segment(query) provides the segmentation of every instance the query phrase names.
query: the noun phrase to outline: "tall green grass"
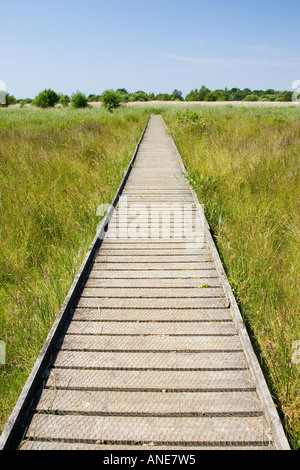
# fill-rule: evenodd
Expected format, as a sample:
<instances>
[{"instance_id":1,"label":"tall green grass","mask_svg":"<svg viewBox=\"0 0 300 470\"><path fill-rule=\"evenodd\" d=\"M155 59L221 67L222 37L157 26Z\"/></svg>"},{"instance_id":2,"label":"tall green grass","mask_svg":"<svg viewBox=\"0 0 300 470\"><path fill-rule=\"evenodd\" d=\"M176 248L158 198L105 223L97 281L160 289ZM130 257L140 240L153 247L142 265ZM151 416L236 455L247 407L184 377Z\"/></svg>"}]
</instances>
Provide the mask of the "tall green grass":
<instances>
[{"instance_id":1,"label":"tall green grass","mask_svg":"<svg viewBox=\"0 0 300 470\"><path fill-rule=\"evenodd\" d=\"M220 108L199 108L193 107L193 111L170 111L165 113L164 117L186 165L190 181L205 207L205 212L212 229L218 248L260 362L292 446L300 448L300 365L293 362L293 342L300 340L299 290L300 270L300 207L299 203L300 185L299 179L300 149L300 109L292 106L284 109L264 108L234 108L227 106ZM192 116L196 111L199 119Z\"/></svg>"},{"instance_id":2,"label":"tall green grass","mask_svg":"<svg viewBox=\"0 0 300 470\"><path fill-rule=\"evenodd\" d=\"M148 118L150 110L134 109L119 109L111 115L100 109L75 110L67 109L39 110L35 109L6 110L0 110L0 182L1 200L0 223L1 230L0 273L0 339L6 343L6 365L0 365L0 431L4 425L24 384L77 271L94 236L99 219L96 215L97 206L102 203L110 203L118 187Z\"/></svg>"}]
</instances>

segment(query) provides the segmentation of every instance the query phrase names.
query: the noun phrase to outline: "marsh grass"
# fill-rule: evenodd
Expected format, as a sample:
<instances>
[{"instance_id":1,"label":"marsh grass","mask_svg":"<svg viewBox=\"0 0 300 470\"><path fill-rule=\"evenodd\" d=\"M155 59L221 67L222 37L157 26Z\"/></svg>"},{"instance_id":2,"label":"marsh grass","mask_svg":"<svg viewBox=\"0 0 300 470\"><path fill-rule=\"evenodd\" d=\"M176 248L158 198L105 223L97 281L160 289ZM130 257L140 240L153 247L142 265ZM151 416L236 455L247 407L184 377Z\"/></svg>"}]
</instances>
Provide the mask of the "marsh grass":
<instances>
[{"instance_id":1,"label":"marsh grass","mask_svg":"<svg viewBox=\"0 0 300 470\"><path fill-rule=\"evenodd\" d=\"M0 339L6 343L6 365L0 365L0 432L15 403L56 316L94 236L99 219L96 215L97 206L102 203L110 203L118 187L148 118L149 110L119 109L111 115L99 109L76 110L68 109L58 109L46 110L30 109L0 110L0 180L1 200L0 223L1 232L0 273Z\"/></svg>"},{"instance_id":2,"label":"marsh grass","mask_svg":"<svg viewBox=\"0 0 300 470\"><path fill-rule=\"evenodd\" d=\"M276 405L293 448L300 448L300 365L292 362L293 342L300 340L299 290L300 272L300 199L299 167L300 161L300 108L293 106L284 109L262 108L234 108L226 106L221 108L192 107L194 112L198 112L202 120L182 120L175 111L165 112L164 117L186 165L190 183L194 188L205 207L205 212L213 232L216 243L241 311Z\"/></svg>"}]
</instances>

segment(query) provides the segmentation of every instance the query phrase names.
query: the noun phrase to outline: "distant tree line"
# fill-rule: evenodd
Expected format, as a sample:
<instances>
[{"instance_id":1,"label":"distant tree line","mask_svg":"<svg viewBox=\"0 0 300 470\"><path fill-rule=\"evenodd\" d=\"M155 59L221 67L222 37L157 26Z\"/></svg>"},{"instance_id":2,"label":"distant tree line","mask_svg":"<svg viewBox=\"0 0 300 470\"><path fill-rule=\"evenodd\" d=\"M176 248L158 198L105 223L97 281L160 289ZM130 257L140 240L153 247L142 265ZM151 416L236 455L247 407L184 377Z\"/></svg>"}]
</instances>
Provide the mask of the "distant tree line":
<instances>
[{"instance_id":1,"label":"distant tree line","mask_svg":"<svg viewBox=\"0 0 300 470\"><path fill-rule=\"evenodd\" d=\"M122 103L141 101L205 101L209 102L220 101L246 101L287 102L292 101L292 91L277 91L273 89L263 90L252 90L248 88L242 89L236 88L211 90L204 85L199 89L193 89L184 98L181 91L176 89L171 93L159 93L155 95L153 92L148 93L140 90L132 93L128 92L125 88L120 88L116 90L106 90L100 94L89 94L88 96L78 91L69 96L61 93L59 94L50 89L46 89L39 93L35 98L17 99L13 96L6 93L6 104L1 106L6 106L16 104L24 105L30 103L43 108L52 107L58 104L65 107L70 105L75 108L84 108L91 102L103 102L104 107L110 111L118 106Z\"/></svg>"},{"instance_id":2,"label":"distant tree line","mask_svg":"<svg viewBox=\"0 0 300 470\"><path fill-rule=\"evenodd\" d=\"M213 91L204 86L199 89L195 89L188 93L185 99L187 101L276 101L280 101L285 102L292 101L292 91L275 91L274 89L262 90L253 90L246 88L242 90L238 88L226 89L218 89Z\"/></svg>"},{"instance_id":3,"label":"distant tree line","mask_svg":"<svg viewBox=\"0 0 300 470\"><path fill-rule=\"evenodd\" d=\"M197 89L192 90L187 94L185 98L182 95L182 91L175 89L171 94L165 93L160 93L156 95L153 93L147 93L143 91L137 91L133 93L129 93L126 89L108 90L111 92L119 96L120 102L141 101L151 101L155 100L160 101L240 101L276 101L287 102L292 101L292 91L277 91L273 89L263 90L252 90L248 88L240 89L239 88L211 90L203 85L199 90ZM87 96L89 102L98 102L102 101L102 95L91 94Z\"/></svg>"}]
</instances>

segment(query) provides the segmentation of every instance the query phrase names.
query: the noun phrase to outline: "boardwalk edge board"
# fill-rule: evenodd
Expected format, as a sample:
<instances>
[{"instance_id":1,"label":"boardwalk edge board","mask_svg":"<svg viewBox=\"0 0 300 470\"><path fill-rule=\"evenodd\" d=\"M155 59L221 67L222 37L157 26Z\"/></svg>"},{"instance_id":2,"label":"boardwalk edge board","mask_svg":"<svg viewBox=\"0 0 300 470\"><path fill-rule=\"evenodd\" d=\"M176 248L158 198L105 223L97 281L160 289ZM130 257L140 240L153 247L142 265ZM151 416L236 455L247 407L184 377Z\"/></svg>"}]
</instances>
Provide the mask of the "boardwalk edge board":
<instances>
[{"instance_id":1,"label":"boardwalk edge board","mask_svg":"<svg viewBox=\"0 0 300 470\"><path fill-rule=\"evenodd\" d=\"M200 216L204 223L204 230L220 280L229 301L234 323L237 329L238 334L241 341L248 365L257 389L257 392L264 409L268 423L271 429L277 450L291 450L277 411L273 401L267 384L251 342L239 308L229 282L226 275L217 249L212 236L210 226L206 218L203 207L200 203L197 195L194 189L189 185L192 194L196 204ZM178 160L182 168L183 174L187 177L188 173L184 164L181 156L173 139L169 133L164 120L163 122L170 141L178 157Z\"/></svg>"},{"instance_id":2,"label":"boardwalk edge board","mask_svg":"<svg viewBox=\"0 0 300 470\"><path fill-rule=\"evenodd\" d=\"M52 357L55 352L56 344L64 329L75 300L82 288L84 281L88 274L99 249L105 234L107 226L113 214L113 210L117 203L129 176L148 125L149 117L132 157L114 197L109 209L103 218L78 272L67 294L60 310L56 318L41 350L30 374L24 386L13 410L0 437L0 450L5 450L16 449L20 443L26 429L26 417L37 392L42 384L45 370L52 361Z\"/></svg>"}]
</instances>

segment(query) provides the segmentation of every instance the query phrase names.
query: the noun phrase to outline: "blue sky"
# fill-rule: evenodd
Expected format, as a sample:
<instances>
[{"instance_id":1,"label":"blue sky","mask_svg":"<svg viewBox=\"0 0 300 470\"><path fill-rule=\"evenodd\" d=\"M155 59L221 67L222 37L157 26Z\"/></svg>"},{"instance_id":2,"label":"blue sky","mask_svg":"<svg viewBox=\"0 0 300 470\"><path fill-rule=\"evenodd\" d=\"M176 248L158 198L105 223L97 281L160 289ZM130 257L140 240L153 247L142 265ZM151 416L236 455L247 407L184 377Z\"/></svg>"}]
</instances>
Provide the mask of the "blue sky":
<instances>
[{"instance_id":1,"label":"blue sky","mask_svg":"<svg viewBox=\"0 0 300 470\"><path fill-rule=\"evenodd\" d=\"M0 79L5 82L7 91L18 98L33 97L40 91L46 88L69 94L77 90L87 93L99 93L108 88L125 88L130 92L141 90L148 92L171 92L176 88L181 90L185 96L190 90L205 85L212 89L229 87L264 89L291 90L292 82L300 79L300 0L254 0L250 1L226 0L73 0L0 0L0 39L1 43L0 68Z\"/></svg>"}]
</instances>

